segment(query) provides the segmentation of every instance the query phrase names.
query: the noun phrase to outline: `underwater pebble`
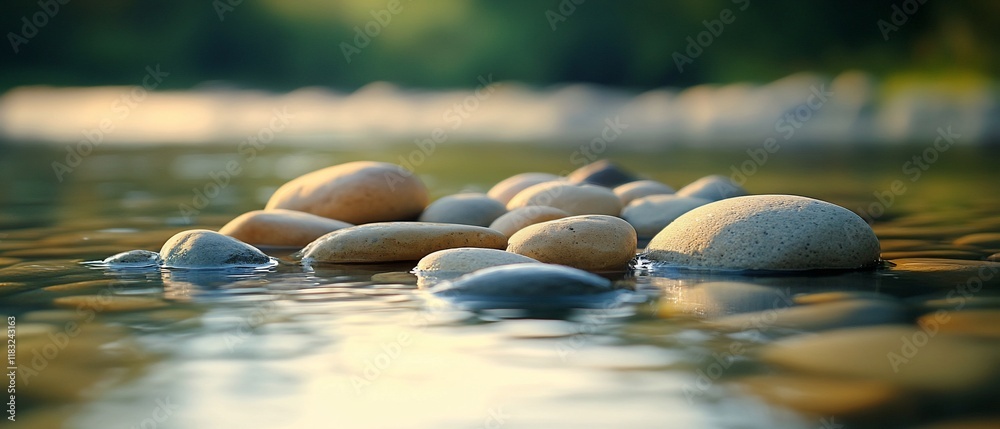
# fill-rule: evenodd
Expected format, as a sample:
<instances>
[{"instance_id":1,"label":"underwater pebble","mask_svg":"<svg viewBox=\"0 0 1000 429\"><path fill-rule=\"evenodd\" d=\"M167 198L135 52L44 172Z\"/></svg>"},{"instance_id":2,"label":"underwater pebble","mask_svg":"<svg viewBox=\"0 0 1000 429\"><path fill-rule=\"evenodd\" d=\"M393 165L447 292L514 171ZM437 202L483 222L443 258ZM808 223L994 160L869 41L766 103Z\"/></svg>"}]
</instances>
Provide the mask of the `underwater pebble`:
<instances>
[{"instance_id":1,"label":"underwater pebble","mask_svg":"<svg viewBox=\"0 0 1000 429\"><path fill-rule=\"evenodd\" d=\"M529 263L493 267L479 270L461 277L452 282L446 282L433 289L433 293L462 293L478 295L513 296L557 296L571 294L588 294L608 292L613 290L611 281L603 277L581 270L559 265Z\"/></svg>"},{"instance_id":2,"label":"underwater pebble","mask_svg":"<svg viewBox=\"0 0 1000 429\"><path fill-rule=\"evenodd\" d=\"M590 271L618 271L626 269L630 261L635 257L637 242L636 234L631 225L618 217L598 215L583 215L570 217L539 223L523 228L510 238L507 251L526 256L542 262L565 265Z\"/></svg>"},{"instance_id":3,"label":"underwater pebble","mask_svg":"<svg viewBox=\"0 0 1000 429\"><path fill-rule=\"evenodd\" d=\"M112 255L102 261L110 268L138 268L159 266L162 261L159 253L146 250L132 250Z\"/></svg>"},{"instance_id":4,"label":"underwater pebble","mask_svg":"<svg viewBox=\"0 0 1000 429\"><path fill-rule=\"evenodd\" d=\"M711 326L727 330L762 330L783 329L805 331L819 331L860 326L865 326L906 322L907 314L905 307L899 303L886 300L865 300L856 299L820 304L799 306L735 315L713 320Z\"/></svg>"},{"instance_id":5,"label":"underwater pebble","mask_svg":"<svg viewBox=\"0 0 1000 429\"><path fill-rule=\"evenodd\" d=\"M349 223L312 214L298 211L281 209L258 210L245 213L230 221L220 229L219 233L253 245L282 246L302 247L319 237L333 231L353 226Z\"/></svg>"},{"instance_id":6,"label":"underwater pebble","mask_svg":"<svg viewBox=\"0 0 1000 429\"><path fill-rule=\"evenodd\" d=\"M786 195L758 195L725 199L696 208L679 217L654 237L649 243L646 256L651 260L686 267L725 269L770 270L840 269L855 269L872 266L879 260L879 245L877 237L867 223L857 215L844 208L830 203L805 197Z\"/></svg>"},{"instance_id":7,"label":"underwater pebble","mask_svg":"<svg viewBox=\"0 0 1000 429\"><path fill-rule=\"evenodd\" d=\"M265 209L290 209L309 213L354 224L415 219L421 213L428 203L427 189L416 175L400 166L384 162L356 161L329 167L303 175L284 184L272 195Z\"/></svg>"}]
</instances>

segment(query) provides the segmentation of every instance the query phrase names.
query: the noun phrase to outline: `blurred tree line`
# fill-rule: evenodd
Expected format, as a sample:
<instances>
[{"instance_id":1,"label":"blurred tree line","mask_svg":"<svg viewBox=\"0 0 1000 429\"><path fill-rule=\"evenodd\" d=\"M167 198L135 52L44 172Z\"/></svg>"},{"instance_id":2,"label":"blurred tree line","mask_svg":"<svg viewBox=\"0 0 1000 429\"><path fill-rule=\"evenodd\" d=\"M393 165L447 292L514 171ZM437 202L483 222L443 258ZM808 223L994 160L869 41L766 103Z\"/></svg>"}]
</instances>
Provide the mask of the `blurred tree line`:
<instances>
[{"instance_id":1,"label":"blurred tree line","mask_svg":"<svg viewBox=\"0 0 1000 429\"><path fill-rule=\"evenodd\" d=\"M136 84L145 73L145 66L158 64L171 75L164 83L166 88L187 88L215 80L238 86L282 90L315 85L350 90L380 79L414 87L472 87L479 75L492 73L495 80L517 80L538 86L564 82L589 82L637 89L713 82L768 81L802 70L836 73L846 69L862 69L881 75L904 71L972 71L993 76L1000 67L996 46L1000 46L1000 2L989 0L852 0L807 2L796 0L682 0L665 1L533 0L383 0L361 1L307 0L205 0L172 2L148 0L5 0L0 7L0 27L7 43L1 50L0 91L27 84L78 85ZM717 31L700 52L688 45L709 40L701 31ZM720 31L715 23L726 8L732 13ZM678 72L678 54L691 60Z\"/></svg>"}]
</instances>

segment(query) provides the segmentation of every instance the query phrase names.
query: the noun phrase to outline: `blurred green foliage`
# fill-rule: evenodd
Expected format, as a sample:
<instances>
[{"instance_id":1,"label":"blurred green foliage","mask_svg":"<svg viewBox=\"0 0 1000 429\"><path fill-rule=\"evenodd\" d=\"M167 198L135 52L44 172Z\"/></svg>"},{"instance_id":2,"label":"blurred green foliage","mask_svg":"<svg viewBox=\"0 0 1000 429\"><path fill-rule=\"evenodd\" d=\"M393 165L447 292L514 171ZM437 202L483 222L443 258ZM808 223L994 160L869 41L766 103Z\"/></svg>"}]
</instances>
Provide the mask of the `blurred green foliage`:
<instances>
[{"instance_id":1,"label":"blurred green foliage","mask_svg":"<svg viewBox=\"0 0 1000 429\"><path fill-rule=\"evenodd\" d=\"M349 90L379 79L417 88L468 87L476 85L476 76L493 73L495 80L516 80L539 86L563 82L589 82L638 89L665 86L683 86L707 82L768 81L802 70L836 73L848 69L863 69L881 76L898 72L963 70L994 76L1000 67L996 46L1000 46L1000 2L985 0L851 0L810 2L794 0L708 0L638 1L558 0L542 2L531 0L400 0L398 13L383 12L391 0L354 1L312 0L208 0L171 2L147 0L5 0L0 7L0 27L7 42L0 51L0 91L26 84L79 85L135 84L143 77L145 66L159 64L172 75L165 83L168 88L187 88L214 81L246 87L280 90L317 85ZM684 54L688 41L707 29L702 21L716 19L728 7L736 19L679 73L674 52ZM892 14L907 1L920 7L884 39L879 20L892 24ZM25 23L54 4L59 8L31 38ZM369 25L379 33L365 45L355 43L356 31ZM387 25L373 24L376 15L391 17ZM345 43L358 50L345 60Z\"/></svg>"}]
</instances>

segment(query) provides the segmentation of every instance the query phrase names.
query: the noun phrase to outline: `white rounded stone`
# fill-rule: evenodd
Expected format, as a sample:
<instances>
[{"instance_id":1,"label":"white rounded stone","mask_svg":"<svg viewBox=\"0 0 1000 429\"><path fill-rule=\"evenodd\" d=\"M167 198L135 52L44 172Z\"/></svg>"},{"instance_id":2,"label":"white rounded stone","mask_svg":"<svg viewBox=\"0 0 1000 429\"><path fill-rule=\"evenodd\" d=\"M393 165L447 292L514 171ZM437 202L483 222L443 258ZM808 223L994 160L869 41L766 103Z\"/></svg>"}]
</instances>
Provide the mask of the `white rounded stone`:
<instances>
[{"instance_id":1,"label":"white rounded stone","mask_svg":"<svg viewBox=\"0 0 1000 429\"><path fill-rule=\"evenodd\" d=\"M669 224L682 215L693 209L711 202L711 201L699 198L683 197L675 195L653 195L634 200L622 210L622 218L629 222L635 229L639 237L653 237Z\"/></svg>"}]
</instances>

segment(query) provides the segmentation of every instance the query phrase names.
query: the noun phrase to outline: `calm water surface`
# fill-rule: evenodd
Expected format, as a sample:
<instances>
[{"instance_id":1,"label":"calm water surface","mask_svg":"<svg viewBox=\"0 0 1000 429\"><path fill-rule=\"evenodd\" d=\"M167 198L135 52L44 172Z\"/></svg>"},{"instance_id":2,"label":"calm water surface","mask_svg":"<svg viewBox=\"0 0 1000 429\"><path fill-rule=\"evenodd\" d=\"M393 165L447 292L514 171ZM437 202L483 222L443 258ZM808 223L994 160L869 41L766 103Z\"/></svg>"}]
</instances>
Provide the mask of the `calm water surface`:
<instances>
[{"instance_id":1,"label":"calm water surface","mask_svg":"<svg viewBox=\"0 0 1000 429\"><path fill-rule=\"evenodd\" d=\"M883 245L883 258L896 262L876 271L802 276L741 276L640 268L607 276L636 290L634 297L597 310L579 311L546 319L511 311L472 313L428 300L416 287L411 263L383 265L318 265L308 269L287 260L269 272L109 271L80 264L131 249L157 250L168 237L183 229L217 228L244 211L261 208L276 187L300 174L337 163L362 159L409 162L437 197L460 191L483 191L502 178L524 171L568 172L574 148L534 148L498 145L442 147L429 156L413 158L413 145L385 145L344 149L269 147L250 160L236 151L236 144L205 147L98 148L59 179L50 164L67 161L65 148L0 144L0 313L17 318L17 423L23 427L113 428L296 427L550 428L667 427L773 428L904 427L976 416L996 419L998 385L989 392L959 392L957 400L942 406L937 394L900 389L867 411L816 408L753 394L744 380L800 377L808 384L816 380L757 361L755 352L775 340L801 334L795 330L724 331L705 320L736 310L694 297L689 291L704 282L733 281L766 285L788 295L841 291L885 294L907 306L906 324L935 306L951 306L945 299L999 251L999 240L961 241L973 233L1000 233L1000 203L993 151L953 148L914 179L903 166L924 146L879 150L863 147L834 151L788 149L744 170L747 188L754 193L796 193L833 201L871 218ZM751 158L739 151L676 150L604 153L634 171L679 187L705 174L728 174ZM974 305L1000 312L1000 278L982 278L983 286L968 295ZM975 339L1000 351L996 331ZM861 382L856 393L831 393L823 397L865 397ZM263 249L275 257L284 258L295 249ZM239 165L238 174L223 173L229 160ZM735 344L745 353L725 355ZM895 179L906 191L892 192Z\"/></svg>"}]
</instances>

